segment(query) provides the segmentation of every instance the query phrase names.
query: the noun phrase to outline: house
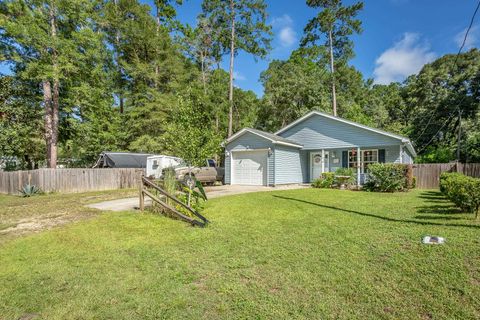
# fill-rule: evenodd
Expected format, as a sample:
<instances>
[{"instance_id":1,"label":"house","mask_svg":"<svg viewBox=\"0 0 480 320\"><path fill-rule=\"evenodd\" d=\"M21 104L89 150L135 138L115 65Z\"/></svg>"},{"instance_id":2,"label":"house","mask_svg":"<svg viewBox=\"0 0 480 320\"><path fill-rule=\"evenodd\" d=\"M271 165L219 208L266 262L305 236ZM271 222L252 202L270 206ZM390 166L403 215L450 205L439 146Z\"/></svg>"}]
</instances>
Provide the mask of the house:
<instances>
[{"instance_id":1,"label":"house","mask_svg":"<svg viewBox=\"0 0 480 320\"><path fill-rule=\"evenodd\" d=\"M123 152L102 152L100 155L93 168L146 168L147 158L154 154L135 153Z\"/></svg>"},{"instance_id":2,"label":"house","mask_svg":"<svg viewBox=\"0 0 480 320\"><path fill-rule=\"evenodd\" d=\"M312 111L281 129L274 134L246 127L230 137L225 144L225 184L266 185L272 186L283 184L308 183L317 178L324 172L334 172L339 168L354 168L359 186L363 183L370 163L380 162L403 163L411 164L416 154L411 141L407 138L324 113L316 111Z\"/></svg>"}]
</instances>

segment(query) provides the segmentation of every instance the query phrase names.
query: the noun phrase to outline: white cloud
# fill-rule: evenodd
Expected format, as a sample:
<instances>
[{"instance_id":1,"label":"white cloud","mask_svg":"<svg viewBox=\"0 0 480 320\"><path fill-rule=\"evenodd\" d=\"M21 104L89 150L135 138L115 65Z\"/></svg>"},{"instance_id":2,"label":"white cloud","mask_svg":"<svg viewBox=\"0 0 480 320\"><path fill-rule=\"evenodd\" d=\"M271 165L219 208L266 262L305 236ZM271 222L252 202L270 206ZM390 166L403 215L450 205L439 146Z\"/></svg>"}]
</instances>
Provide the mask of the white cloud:
<instances>
[{"instance_id":1,"label":"white cloud","mask_svg":"<svg viewBox=\"0 0 480 320\"><path fill-rule=\"evenodd\" d=\"M289 47L297 42L297 34L293 28L293 19L287 14L281 15L283 16L273 18L271 23L274 29L278 30L278 37L281 47Z\"/></svg>"},{"instance_id":2,"label":"white cloud","mask_svg":"<svg viewBox=\"0 0 480 320\"><path fill-rule=\"evenodd\" d=\"M273 18L271 24L274 27L279 27L290 26L293 24L293 20L292 19L288 14L281 15L283 16Z\"/></svg>"},{"instance_id":3,"label":"white cloud","mask_svg":"<svg viewBox=\"0 0 480 320\"><path fill-rule=\"evenodd\" d=\"M233 74L234 80L239 81L245 81L246 79L246 77L242 74L236 71L235 70Z\"/></svg>"},{"instance_id":4,"label":"white cloud","mask_svg":"<svg viewBox=\"0 0 480 320\"><path fill-rule=\"evenodd\" d=\"M479 39L478 38L478 33L479 29L478 26L473 26L470 30L466 40L465 43L464 49L468 50L469 49L474 48L477 43ZM464 40L467 29L467 28L455 35L454 40L458 47L459 48L460 48Z\"/></svg>"},{"instance_id":5,"label":"white cloud","mask_svg":"<svg viewBox=\"0 0 480 320\"><path fill-rule=\"evenodd\" d=\"M293 45L297 40L296 32L290 27L285 27L283 28L282 28L279 34L279 38L282 46L287 47L289 47Z\"/></svg>"},{"instance_id":6,"label":"white cloud","mask_svg":"<svg viewBox=\"0 0 480 320\"><path fill-rule=\"evenodd\" d=\"M376 84L387 84L396 81L403 81L407 76L418 73L423 65L434 60L436 56L430 49L430 46L426 43L420 41L420 35L415 33L404 33L402 39L394 44L393 46L382 53L379 58L375 61L376 65L374 72L374 79Z\"/></svg>"}]
</instances>

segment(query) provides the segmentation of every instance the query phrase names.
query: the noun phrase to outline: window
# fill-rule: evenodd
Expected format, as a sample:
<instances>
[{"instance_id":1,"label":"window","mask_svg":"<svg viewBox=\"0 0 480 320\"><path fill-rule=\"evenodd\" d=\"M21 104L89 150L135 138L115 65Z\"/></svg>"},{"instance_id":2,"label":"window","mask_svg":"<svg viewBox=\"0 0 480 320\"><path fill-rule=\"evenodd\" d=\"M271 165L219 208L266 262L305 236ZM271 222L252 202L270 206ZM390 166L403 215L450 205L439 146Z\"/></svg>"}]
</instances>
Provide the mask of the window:
<instances>
[{"instance_id":1,"label":"window","mask_svg":"<svg viewBox=\"0 0 480 320\"><path fill-rule=\"evenodd\" d=\"M366 150L362 151L363 156L362 171L364 173L368 173L368 168L369 164L378 162L378 150Z\"/></svg>"},{"instance_id":2,"label":"window","mask_svg":"<svg viewBox=\"0 0 480 320\"><path fill-rule=\"evenodd\" d=\"M350 150L348 153L348 167L351 168L357 168L357 150Z\"/></svg>"},{"instance_id":3,"label":"window","mask_svg":"<svg viewBox=\"0 0 480 320\"><path fill-rule=\"evenodd\" d=\"M361 150L361 155L360 157L361 161L360 165L361 173L368 173L368 166L369 164L378 162L378 150L374 149L376 150ZM348 167L356 169L358 165L357 151L358 150L354 149L348 152Z\"/></svg>"}]
</instances>

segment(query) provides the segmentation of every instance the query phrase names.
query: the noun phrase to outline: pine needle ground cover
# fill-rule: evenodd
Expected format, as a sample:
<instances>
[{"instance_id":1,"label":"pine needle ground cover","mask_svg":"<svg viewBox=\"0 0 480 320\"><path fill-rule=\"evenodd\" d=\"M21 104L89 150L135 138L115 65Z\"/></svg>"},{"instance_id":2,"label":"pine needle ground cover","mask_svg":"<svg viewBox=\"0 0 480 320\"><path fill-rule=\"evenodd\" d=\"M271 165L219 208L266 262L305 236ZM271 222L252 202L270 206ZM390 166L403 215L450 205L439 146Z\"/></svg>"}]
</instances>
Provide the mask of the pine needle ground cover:
<instances>
[{"instance_id":1,"label":"pine needle ground cover","mask_svg":"<svg viewBox=\"0 0 480 320\"><path fill-rule=\"evenodd\" d=\"M460 213L436 191L413 191L406 193L385 194L321 189L305 189L240 195L210 200L204 212L212 223L205 229L193 228L184 223L156 215L131 212L103 213L89 219L5 241L0 246L0 319L16 319L22 317L37 319L222 319L233 318L278 319L307 318L330 319L474 319L480 316L480 223L467 214ZM445 245L422 245L421 238L425 235L438 235L448 239ZM0 212L12 198L2 196ZM25 203L24 212L32 209L32 203Z\"/></svg>"}]
</instances>

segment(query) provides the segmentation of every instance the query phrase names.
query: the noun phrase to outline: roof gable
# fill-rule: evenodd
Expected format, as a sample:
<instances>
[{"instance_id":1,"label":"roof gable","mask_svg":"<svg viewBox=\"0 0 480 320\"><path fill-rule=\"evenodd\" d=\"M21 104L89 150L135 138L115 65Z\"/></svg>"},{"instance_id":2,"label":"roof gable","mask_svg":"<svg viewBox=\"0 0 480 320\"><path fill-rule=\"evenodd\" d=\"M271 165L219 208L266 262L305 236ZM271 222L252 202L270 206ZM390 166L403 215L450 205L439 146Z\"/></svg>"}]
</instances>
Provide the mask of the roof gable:
<instances>
[{"instance_id":1,"label":"roof gable","mask_svg":"<svg viewBox=\"0 0 480 320\"><path fill-rule=\"evenodd\" d=\"M291 134L303 127L318 127L311 130L312 132L316 130L321 133L323 129L320 125L316 126L316 122L322 122L321 118L330 120L327 122L338 122L338 127L344 129L350 127L352 132L356 132L361 135L360 131L369 132L377 136L380 142L385 143L389 141L398 141L398 143L404 143L412 154L412 155L416 155L414 148L409 139L405 137L367 126L348 120L321 112L317 111L312 111L286 126L275 133L276 135L280 135L288 137L292 140L303 143L304 147L308 148L308 143L304 143L300 137L295 137ZM330 137L335 138L335 134L340 135L343 130L331 130ZM311 118L315 116L320 117L318 121ZM358 140L359 136L354 136L353 139Z\"/></svg>"},{"instance_id":2,"label":"roof gable","mask_svg":"<svg viewBox=\"0 0 480 320\"><path fill-rule=\"evenodd\" d=\"M250 133L270 141L275 144L285 145L288 146L301 148L303 146L300 144L280 136L270 133L255 129L249 128L244 128L230 137L226 142L227 144L233 141L243 135L247 133Z\"/></svg>"}]
</instances>

